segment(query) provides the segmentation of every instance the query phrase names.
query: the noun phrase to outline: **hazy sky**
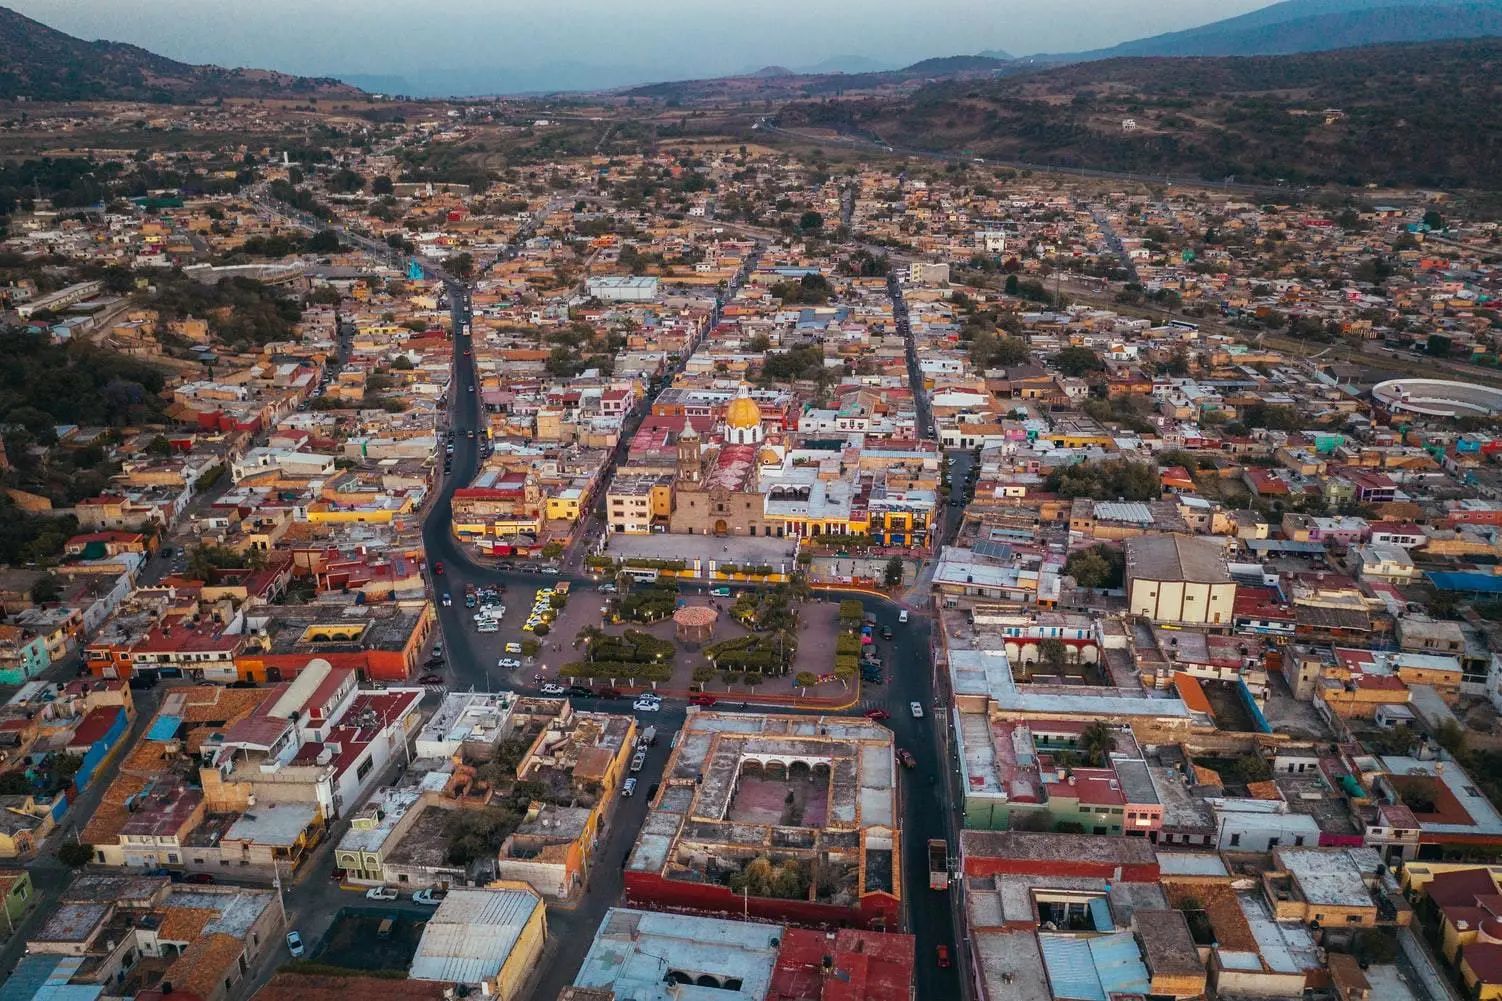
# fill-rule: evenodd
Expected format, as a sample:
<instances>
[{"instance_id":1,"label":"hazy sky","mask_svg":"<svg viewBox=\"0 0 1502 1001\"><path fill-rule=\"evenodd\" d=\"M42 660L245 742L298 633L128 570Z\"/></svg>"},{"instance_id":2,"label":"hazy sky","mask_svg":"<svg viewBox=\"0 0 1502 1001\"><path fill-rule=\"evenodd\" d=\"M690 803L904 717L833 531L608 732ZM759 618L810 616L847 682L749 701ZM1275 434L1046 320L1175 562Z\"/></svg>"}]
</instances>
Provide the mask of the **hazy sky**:
<instances>
[{"instance_id":1,"label":"hazy sky","mask_svg":"<svg viewBox=\"0 0 1502 1001\"><path fill-rule=\"evenodd\" d=\"M861 55L898 66L928 57L1000 49L1016 54L1081 50L1225 18L1267 5L1269 0L798 0L301 0L0 0L22 13L76 36L131 42L182 61L267 68L308 75L393 75L424 91L490 75L513 90L521 80L536 88L607 85L732 73L763 65L807 66L840 55Z\"/></svg>"}]
</instances>

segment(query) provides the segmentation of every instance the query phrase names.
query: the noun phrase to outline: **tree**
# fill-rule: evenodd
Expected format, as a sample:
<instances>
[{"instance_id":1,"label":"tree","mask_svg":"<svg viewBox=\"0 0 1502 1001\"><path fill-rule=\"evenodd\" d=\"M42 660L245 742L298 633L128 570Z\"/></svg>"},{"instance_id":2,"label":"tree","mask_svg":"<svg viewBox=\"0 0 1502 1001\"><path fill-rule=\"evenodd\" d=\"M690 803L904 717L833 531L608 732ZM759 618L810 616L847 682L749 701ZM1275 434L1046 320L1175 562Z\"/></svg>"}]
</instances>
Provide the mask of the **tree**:
<instances>
[{"instance_id":1,"label":"tree","mask_svg":"<svg viewBox=\"0 0 1502 1001\"><path fill-rule=\"evenodd\" d=\"M165 457L170 455L172 451L172 446L166 437L162 435L157 435L146 445L146 450L149 454L160 457Z\"/></svg>"},{"instance_id":2,"label":"tree","mask_svg":"<svg viewBox=\"0 0 1502 1001\"><path fill-rule=\"evenodd\" d=\"M93 859L94 851L90 845L75 841L63 843L59 848L57 854L58 860L75 869L88 863Z\"/></svg>"},{"instance_id":3,"label":"tree","mask_svg":"<svg viewBox=\"0 0 1502 1001\"><path fill-rule=\"evenodd\" d=\"M899 556L893 556L886 563L884 574L884 583L890 589L902 586L905 574L905 563Z\"/></svg>"},{"instance_id":4,"label":"tree","mask_svg":"<svg viewBox=\"0 0 1502 1001\"><path fill-rule=\"evenodd\" d=\"M1050 637L1038 641L1038 651L1041 662L1053 673L1057 674L1062 671L1067 662L1068 656L1068 649L1061 639Z\"/></svg>"},{"instance_id":5,"label":"tree","mask_svg":"<svg viewBox=\"0 0 1502 1001\"><path fill-rule=\"evenodd\" d=\"M308 238L305 243L305 247L308 252L316 254L329 254L338 252L342 247L338 236L333 230L321 230Z\"/></svg>"},{"instance_id":6,"label":"tree","mask_svg":"<svg viewBox=\"0 0 1502 1001\"><path fill-rule=\"evenodd\" d=\"M807 232L815 232L823 229L824 222L823 215L816 211L810 210L804 212L800 217L798 225L800 230Z\"/></svg>"},{"instance_id":7,"label":"tree","mask_svg":"<svg viewBox=\"0 0 1502 1001\"><path fill-rule=\"evenodd\" d=\"M1098 720L1089 724L1081 733L1079 744L1080 750L1092 767L1099 767L1104 765L1110 753L1116 749L1116 739L1109 726L1103 722Z\"/></svg>"},{"instance_id":8,"label":"tree","mask_svg":"<svg viewBox=\"0 0 1502 1001\"><path fill-rule=\"evenodd\" d=\"M1453 755L1457 755L1462 751L1465 741L1465 730L1454 720L1446 719L1439 725L1434 734L1435 739L1443 749Z\"/></svg>"},{"instance_id":9,"label":"tree","mask_svg":"<svg viewBox=\"0 0 1502 1001\"><path fill-rule=\"evenodd\" d=\"M474 261L471 254L465 252L449 256L445 261L445 268L457 277L463 279L467 279L472 275L474 267Z\"/></svg>"},{"instance_id":10,"label":"tree","mask_svg":"<svg viewBox=\"0 0 1502 1001\"><path fill-rule=\"evenodd\" d=\"M33 602L39 604L57 601L62 595L62 580L51 573L37 579L30 588L30 597Z\"/></svg>"},{"instance_id":11,"label":"tree","mask_svg":"<svg viewBox=\"0 0 1502 1001\"><path fill-rule=\"evenodd\" d=\"M371 180L371 193L378 196L392 195L394 191L394 185L392 180L389 176L383 175L378 175Z\"/></svg>"},{"instance_id":12,"label":"tree","mask_svg":"<svg viewBox=\"0 0 1502 1001\"><path fill-rule=\"evenodd\" d=\"M1093 350L1084 347L1072 346L1062 350L1055 355L1052 360L1055 367L1066 376L1081 377L1092 372L1103 371L1106 367L1104 362Z\"/></svg>"},{"instance_id":13,"label":"tree","mask_svg":"<svg viewBox=\"0 0 1502 1001\"><path fill-rule=\"evenodd\" d=\"M818 684L818 676L811 672L803 671L796 674L794 680L795 687L805 690Z\"/></svg>"},{"instance_id":14,"label":"tree","mask_svg":"<svg viewBox=\"0 0 1502 1001\"><path fill-rule=\"evenodd\" d=\"M1110 564L1098 553L1092 549L1079 551L1070 555L1066 562L1064 569L1066 574L1074 578L1078 586L1090 589L1103 588L1110 575Z\"/></svg>"},{"instance_id":15,"label":"tree","mask_svg":"<svg viewBox=\"0 0 1502 1001\"><path fill-rule=\"evenodd\" d=\"M1016 273L1010 273L1005 280L1004 290L1007 295L1018 296L1020 289L1020 284L1019 279Z\"/></svg>"},{"instance_id":16,"label":"tree","mask_svg":"<svg viewBox=\"0 0 1502 1001\"><path fill-rule=\"evenodd\" d=\"M1424 226L1433 231L1444 230L1444 221L1440 212L1434 209L1430 209L1424 212L1422 219Z\"/></svg>"},{"instance_id":17,"label":"tree","mask_svg":"<svg viewBox=\"0 0 1502 1001\"><path fill-rule=\"evenodd\" d=\"M555 560L564 553L564 548L563 544L555 540L545 544L541 551L542 558L549 560Z\"/></svg>"}]
</instances>

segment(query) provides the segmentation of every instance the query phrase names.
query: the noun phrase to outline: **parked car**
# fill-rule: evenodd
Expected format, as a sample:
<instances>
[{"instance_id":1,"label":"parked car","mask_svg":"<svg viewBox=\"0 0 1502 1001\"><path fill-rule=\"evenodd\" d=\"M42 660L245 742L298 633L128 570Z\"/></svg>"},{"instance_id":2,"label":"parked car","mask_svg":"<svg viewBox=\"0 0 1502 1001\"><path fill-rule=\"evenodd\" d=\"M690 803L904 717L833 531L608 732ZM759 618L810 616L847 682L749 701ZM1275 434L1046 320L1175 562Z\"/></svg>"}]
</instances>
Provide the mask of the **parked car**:
<instances>
[{"instance_id":1,"label":"parked car","mask_svg":"<svg viewBox=\"0 0 1502 1001\"><path fill-rule=\"evenodd\" d=\"M917 700L909 703L911 713L914 718L923 718L924 712L922 705Z\"/></svg>"},{"instance_id":2,"label":"parked car","mask_svg":"<svg viewBox=\"0 0 1502 1001\"><path fill-rule=\"evenodd\" d=\"M566 694L572 697L584 698L593 697L595 693L591 689L586 686L578 685L570 685L566 690Z\"/></svg>"},{"instance_id":3,"label":"parked car","mask_svg":"<svg viewBox=\"0 0 1502 1001\"><path fill-rule=\"evenodd\" d=\"M420 684L427 685L440 685L444 683L444 679L442 675L434 673L423 674L418 680Z\"/></svg>"},{"instance_id":4,"label":"parked car","mask_svg":"<svg viewBox=\"0 0 1502 1001\"><path fill-rule=\"evenodd\" d=\"M554 683L544 683L540 689L541 693L545 695L556 696L565 694L566 690L564 686Z\"/></svg>"},{"instance_id":5,"label":"parked car","mask_svg":"<svg viewBox=\"0 0 1502 1001\"><path fill-rule=\"evenodd\" d=\"M444 572L444 564L440 561L433 562L433 573L436 575L442 575Z\"/></svg>"},{"instance_id":6,"label":"parked car","mask_svg":"<svg viewBox=\"0 0 1502 1001\"><path fill-rule=\"evenodd\" d=\"M628 778L623 785L621 795L625 797L633 796L637 786L637 780L634 778Z\"/></svg>"},{"instance_id":7,"label":"parked car","mask_svg":"<svg viewBox=\"0 0 1502 1001\"><path fill-rule=\"evenodd\" d=\"M873 721L881 722L891 719L891 714L883 709L873 709L864 713L865 717Z\"/></svg>"},{"instance_id":8,"label":"parked car","mask_svg":"<svg viewBox=\"0 0 1502 1001\"><path fill-rule=\"evenodd\" d=\"M397 900L399 896L398 891L394 888L386 886L377 886L368 890L366 894L366 899L376 901L380 901L384 902Z\"/></svg>"},{"instance_id":9,"label":"parked car","mask_svg":"<svg viewBox=\"0 0 1502 1001\"><path fill-rule=\"evenodd\" d=\"M594 689L594 693L598 698L613 699L617 699L622 697L622 692L617 688L606 686Z\"/></svg>"},{"instance_id":10,"label":"parked car","mask_svg":"<svg viewBox=\"0 0 1502 1001\"><path fill-rule=\"evenodd\" d=\"M690 700L691 704L703 707L709 707L716 704L717 698L713 695L705 693L701 693L693 696Z\"/></svg>"},{"instance_id":11,"label":"parked car","mask_svg":"<svg viewBox=\"0 0 1502 1001\"><path fill-rule=\"evenodd\" d=\"M541 572L546 575L558 575L560 572L558 567L549 565L541 567Z\"/></svg>"},{"instance_id":12,"label":"parked car","mask_svg":"<svg viewBox=\"0 0 1502 1001\"><path fill-rule=\"evenodd\" d=\"M633 702L633 709L642 712L655 712L660 710L660 701L655 699L639 698Z\"/></svg>"},{"instance_id":13,"label":"parked car","mask_svg":"<svg viewBox=\"0 0 1502 1001\"><path fill-rule=\"evenodd\" d=\"M288 932L286 936L286 942L290 953L293 958L299 958L304 955L305 949L303 942L299 933L295 930Z\"/></svg>"},{"instance_id":14,"label":"parked car","mask_svg":"<svg viewBox=\"0 0 1502 1001\"><path fill-rule=\"evenodd\" d=\"M949 949L947 945L940 944L936 948L936 960L939 968L949 968L951 964Z\"/></svg>"},{"instance_id":15,"label":"parked car","mask_svg":"<svg viewBox=\"0 0 1502 1001\"><path fill-rule=\"evenodd\" d=\"M427 888L414 893L412 897L412 901L417 904L425 906L438 906L446 896L446 892Z\"/></svg>"},{"instance_id":16,"label":"parked car","mask_svg":"<svg viewBox=\"0 0 1502 1001\"><path fill-rule=\"evenodd\" d=\"M727 587L716 587L710 589L709 593L711 596L722 597L730 597L731 593L730 589Z\"/></svg>"},{"instance_id":17,"label":"parked car","mask_svg":"<svg viewBox=\"0 0 1502 1001\"><path fill-rule=\"evenodd\" d=\"M498 659L497 664L498 668L505 669L516 669L522 666L521 661L515 658L506 657Z\"/></svg>"},{"instance_id":18,"label":"parked car","mask_svg":"<svg viewBox=\"0 0 1502 1001\"><path fill-rule=\"evenodd\" d=\"M880 629L880 635L885 640L890 640L894 638L894 633L891 627L884 624Z\"/></svg>"},{"instance_id":19,"label":"parked car","mask_svg":"<svg viewBox=\"0 0 1502 1001\"><path fill-rule=\"evenodd\" d=\"M183 883L204 885L207 884L214 884L216 880L214 875L210 873L199 872L186 875L183 879Z\"/></svg>"},{"instance_id":20,"label":"parked car","mask_svg":"<svg viewBox=\"0 0 1502 1001\"><path fill-rule=\"evenodd\" d=\"M520 643L516 642L507 642L504 647L504 652L511 654L520 654L522 651L522 647Z\"/></svg>"},{"instance_id":21,"label":"parked car","mask_svg":"<svg viewBox=\"0 0 1502 1001\"><path fill-rule=\"evenodd\" d=\"M896 757L902 766L910 769L916 767L916 760L913 754L906 749L899 748L896 753Z\"/></svg>"},{"instance_id":22,"label":"parked car","mask_svg":"<svg viewBox=\"0 0 1502 1001\"><path fill-rule=\"evenodd\" d=\"M629 770L634 773L640 771L644 765L646 760L646 754L645 750L639 750L634 754L630 763Z\"/></svg>"},{"instance_id":23,"label":"parked car","mask_svg":"<svg viewBox=\"0 0 1502 1001\"><path fill-rule=\"evenodd\" d=\"M602 583L598 588L598 590L603 593L615 593L619 590L614 583Z\"/></svg>"}]
</instances>

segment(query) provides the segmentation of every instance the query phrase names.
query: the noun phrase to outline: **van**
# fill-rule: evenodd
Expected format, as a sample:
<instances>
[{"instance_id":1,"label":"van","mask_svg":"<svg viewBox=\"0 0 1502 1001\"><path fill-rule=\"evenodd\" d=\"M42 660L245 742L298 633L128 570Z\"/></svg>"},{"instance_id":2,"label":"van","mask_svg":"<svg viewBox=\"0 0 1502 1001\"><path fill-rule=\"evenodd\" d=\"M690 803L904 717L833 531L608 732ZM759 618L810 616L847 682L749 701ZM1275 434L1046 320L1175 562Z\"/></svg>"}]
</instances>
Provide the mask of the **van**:
<instances>
[{"instance_id":1,"label":"van","mask_svg":"<svg viewBox=\"0 0 1502 1001\"><path fill-rule=\"evenodd\" d=\"M624 798L633 796L637 785L637 778L628 778L623 785L621 794Z\"/></svg>"}]
</instances>

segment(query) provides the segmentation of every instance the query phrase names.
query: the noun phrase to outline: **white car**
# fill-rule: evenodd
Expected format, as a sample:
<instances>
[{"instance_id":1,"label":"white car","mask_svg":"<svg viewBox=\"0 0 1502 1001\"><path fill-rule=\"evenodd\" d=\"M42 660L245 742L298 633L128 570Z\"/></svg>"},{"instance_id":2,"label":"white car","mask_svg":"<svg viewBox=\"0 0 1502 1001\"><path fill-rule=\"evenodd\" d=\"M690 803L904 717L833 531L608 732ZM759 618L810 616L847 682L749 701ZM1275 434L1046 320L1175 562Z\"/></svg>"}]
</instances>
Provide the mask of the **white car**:
<instances>
[{"instance_id":1,"label":"white car","mask_svg":"<svg viewBox=\"0 0 1502 1001\"><path fill-rule=\"evenodd\" d=\"M447 593L442 595L442 605L445 607L451 607L453 603L451 595Z\"/></svg>"},{"instance_id":2,"label":"white car","mask_svg":"<svg viewBox=\"0 0 1502 1001\"><path fill-rule=\"evenodd\" d=\"M522 666L520 660L508 657L499 659L497 663L498 668L505 669L516 669Z\"/></svg>"},{"instance_id":3,"label":"white car","mask_svg":"<svg viewBox=\"0 0 1502 1001\"><path fill-rule=\"evenodd\" d=\"M544 566L541 571L544 575L558 575L560 571L556 566Z\"/></svg>"},{"instance_id":4,"label":"white car","mask_svg":"<svg viewBox=\"0 0 1502 1001\"><path fill-rule=\"evenodd\" d=\"M438 906L447 894L442 891L436 891L429 888L421 890L415 892L412 897L413 903L425 906Z\"/></svg>"},{"instance_id":5,"label":"white car","mask_svg":"<svg viewBox=\"0 0 1502 1001\"><path fill-rule=\"evenodd\" d=\"M286 938L286 942L290 953L293 958L298 958L304 955L305 947L300 935L295 929L287 933Z\"/></svg>"},{"instance_id":6,"label":"white car","mask_svg":"<svg viewBox=\"0 0 1502 1001\"><path fill-rule=\"evenodd\" d=\"M542 694L552 696L563 695L566 691L564 686L554 683L546 683L541 686L540 690Z\"/></svg>"},{"instance_id":7,"label":"white car","mask_svg":"<svg viewBox=\"0 0 1502 1001\"><path fill-rule=\"evenodd\" d=\"M385 902L397 900L399 896L398 892L395 888L384 886L372 887L366 894L366 899L376 901L381 901Z\"/></svg>"},{"instance_id":8,"label":"white car","mask_svg":"<svg viewBox=\"0 0 1502 1001\"><path fill-rule=\"evenodd\" d=\"M615 593L618 589L613 583L604 583L599 586L598 590L603 593Z\"/></svg>"},{"instance_id":9,"label":"white car","mask_svg":"<svg viewBox=\"0 0 1502 1001\"><path fill-rule=\"evenodd\" d=\"M922 705L918 701L910 702L910 709L911 713L914 718L923 718L924 712Z\"/></svg>"},{"instance_id":10,"label":"white car","mask_svg":"<svg viewBox=\"0 0 1502 1001\"><path fill-rule=\"evenodd\" d=\"M644 712L655 712L660 710L661 704L657 698L639 697L633 703L634 710Z\"/></svg>"}]
</instances>

